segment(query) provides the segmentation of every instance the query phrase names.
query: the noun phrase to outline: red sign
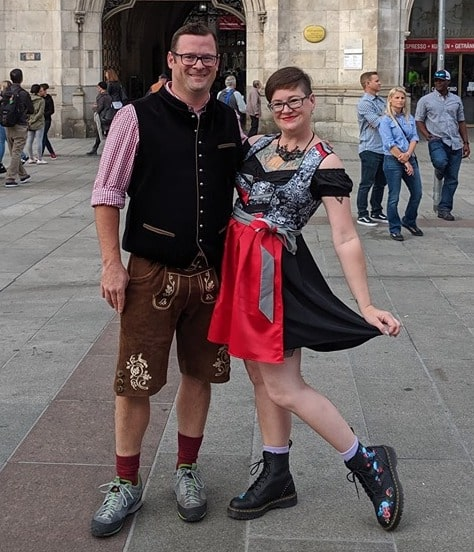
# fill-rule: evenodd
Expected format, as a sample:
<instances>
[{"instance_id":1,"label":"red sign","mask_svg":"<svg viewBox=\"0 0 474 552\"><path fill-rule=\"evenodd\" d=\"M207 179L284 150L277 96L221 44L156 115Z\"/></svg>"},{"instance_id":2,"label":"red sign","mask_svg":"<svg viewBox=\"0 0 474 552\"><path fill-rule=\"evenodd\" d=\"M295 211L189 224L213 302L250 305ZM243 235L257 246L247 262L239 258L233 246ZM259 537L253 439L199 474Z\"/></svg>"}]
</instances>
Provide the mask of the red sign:
<instances>
[{"instance_id":1,"label":"red sign","mask_svg":"<svg viewBox=\"0 0 474 552\"><path fill-rule=\"evenodd\" d=\"M405 42L405 53L437 53L437 39L407 39ZM470 38L471 39L456 38L458 39L445 39L445 53L474 53L474 39Z\"/></svg>"},{"instance_id":2,"label":"red sign","mask_svg":"<svg viewBox=\"0 0 474 552\"><path fill-rule=\"evenodd\" d=\"M227 15L223 16L218 16L218 30L232 30L234 31L239 30L245 30L245 23L238 18L237 16L233 15Z\"/></svg>"}]
</instances>

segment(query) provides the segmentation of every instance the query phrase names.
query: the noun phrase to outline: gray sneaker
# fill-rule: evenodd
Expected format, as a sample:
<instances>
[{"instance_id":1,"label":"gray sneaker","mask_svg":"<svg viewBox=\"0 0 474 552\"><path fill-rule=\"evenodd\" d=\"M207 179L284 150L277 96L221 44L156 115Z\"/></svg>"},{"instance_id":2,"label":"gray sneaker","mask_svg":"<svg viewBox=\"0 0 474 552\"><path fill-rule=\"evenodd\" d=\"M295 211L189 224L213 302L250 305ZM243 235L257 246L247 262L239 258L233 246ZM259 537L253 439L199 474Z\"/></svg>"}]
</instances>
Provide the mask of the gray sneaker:
<instances>
[{"instance_id":1,"label":"gray sneaker","mask_svg":"<svg viewBox=\"0 0 474 552\"><path fill-rule=\"evenodd\" d=\"M142 497L143 487L140 477L136 486L122 481L117 475L112 482L99 486L106 488L102 492L106 494L105 498L101 506L94 515L91 524L91 532L94 537L105 537L113 535L121 530L127 516L137 511L142 505Z\"/></svg>"},{"instance_id":2,"label":"gray sneaker","mask_svg":"<svg viewBox=\"0 0 474 552\"><path fill-rule=\"evenodd\" d=\"M175 488L175 492L177 499L177 504L178 514L181 519L185 521L192 522L201 520L207 514L207 500L203 481L195 463L190 466L186 465L181 466L176 472Z\"/></svg>"}]
</instances>

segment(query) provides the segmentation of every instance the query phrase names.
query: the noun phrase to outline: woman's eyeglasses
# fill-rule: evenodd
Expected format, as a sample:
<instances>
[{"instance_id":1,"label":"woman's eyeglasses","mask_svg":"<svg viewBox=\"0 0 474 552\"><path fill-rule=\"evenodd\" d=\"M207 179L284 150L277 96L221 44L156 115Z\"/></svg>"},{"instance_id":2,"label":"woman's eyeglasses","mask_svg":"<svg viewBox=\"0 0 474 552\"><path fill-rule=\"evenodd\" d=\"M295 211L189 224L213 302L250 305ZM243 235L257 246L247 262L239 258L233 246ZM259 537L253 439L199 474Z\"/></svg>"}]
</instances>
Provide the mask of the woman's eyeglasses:
<instances>
[{"instance_id":1,"label":"woman's eyeglasses","mask_svg":"<svg viewBox=\"0 0 474 552\"><path fill-rule=\"evenodd\" d=\"M182 64L186 66L193 66L200 60L203 66L207 67L211 67L215 66L218 60L219 56L215 55L207 55L199 56L192 54L180 54L176 52L170 52L175 56L180 57Z\"/></svg>"},{"instance_id":2,"label":"woman's eyeglasses","mask_svg":"<svg viewBox=\"0 0 474 552\"><path fill-rule=\"evenodd\" d=\"M303 97L295 97L286 102L275 101L267 104L268 108L274 113L278 113L282 112L285 106L288 106L290 110L295 110L301 108L305 99L306 99L311 95L307 95Z\"/></svg>"}]
</instances>

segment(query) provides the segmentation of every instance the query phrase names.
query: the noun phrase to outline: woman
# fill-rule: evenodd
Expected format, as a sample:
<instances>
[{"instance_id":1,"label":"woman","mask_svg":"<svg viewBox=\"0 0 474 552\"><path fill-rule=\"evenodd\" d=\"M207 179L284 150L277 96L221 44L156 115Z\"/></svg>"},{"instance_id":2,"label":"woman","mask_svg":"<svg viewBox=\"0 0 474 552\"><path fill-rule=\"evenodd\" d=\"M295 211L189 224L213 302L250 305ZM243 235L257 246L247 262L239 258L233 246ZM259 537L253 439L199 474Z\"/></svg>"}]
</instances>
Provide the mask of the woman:
<instances>
[{"instance_id":1,"label":"woman","mask_svg":"<svg viewBox=\"0 0 474 552\"><path fill-rule=\"evenodd\" d=\"M107 69L105 72L105 80L107 84L107 93L111 96L114 109L118 110L122 107L127 103L127 96L123 87L119 80L117 73L112 69Z\"/></svg>"},{"instance_id":2,"label":"woman","mask_svg":"<svg viewBox=\"0 0 474 552\"><path fill-rule=\"evenodd\" d=\"M418 163L414 152L419 139L414 118L411 114L405 112L406 94L404 88L395 87L388 93L386 113L379 124L379 132L382 139L384 154L383 170L387 180L388 190L387 212L390 236L394 241L405 241L401 231L402 226L415 236L423 236L423 232L416 224L418 209L422 195L422 187ZM409 200L406 207L404 216L401 220L398 213L398 205L402 178L406 185L410 194Z\"/></svg>"},{"instance_id":3,"label":"woman","mask_svg":"<svg viewBox=\"0 0 474 552\"><path fill-rule=\"evenodd\" d=\"M43 149L43 138L45 123L44 113L45 105L44 99L40 94L40 84L33 84L30 90L30 94L34 109L34 112L28 116L28 128L26 145L25 149L29 158L26 164L48 164L42 157Z\"/></svg>"},{"instance_id":4,"label":"woman","mask_svg":"<svg viewBox=\"0 0 474 552\"><path fill-rule=\"evenodd\" d=\"M40 95L44 98L45 106L44 114L45 120L45 124L43 136L42 152L43 156L44 154L45 147L48 151L51 159L57 159L57 156L51 143L48 136L48 133L51 127L52 121L52 116L55 112L55 108L54 101L51 95L48 93L49 85L48 83L41 83L40 86Z\"/></svg>"},{"instance_id":5,"label":"woman","mask_svg":"<svg viewBox=\"0 0 474 552\"><path fill-rule=\"evenodd\" d=\"M352 184L337 156L311 129L311 118L315 105L309 76L297 67L287 67L277 71L268 80L265 91L274 120L281 132L275 136L256 136L249 139L250 147L237 178L238 197L227 233L221 289L209 331L210 341L228 344L230 354L243 359L254 387L257 410L264 448L262 472L248 491L231 500L228 516L238 519L254 519L270 509L296 505L297 497L289 466L289 441L291 426L291 412L295 414L339 451L351 473L359 479L374 505L379 523L388 531L399 524L403 502L402 490L396 472L396 455L392 448L384 446L363 447L332 403L304 382L300 372L302 346L327 351L352 347L380 334L399 335L400 324L391 314L372 306L368 290L365 262L360 242L352 221L349 197ZM364 318L352 311L332 294L316 265L300 233L321 202L324 206L331 226L333 241L347 281Z\"/></svg>"}]
</instances>

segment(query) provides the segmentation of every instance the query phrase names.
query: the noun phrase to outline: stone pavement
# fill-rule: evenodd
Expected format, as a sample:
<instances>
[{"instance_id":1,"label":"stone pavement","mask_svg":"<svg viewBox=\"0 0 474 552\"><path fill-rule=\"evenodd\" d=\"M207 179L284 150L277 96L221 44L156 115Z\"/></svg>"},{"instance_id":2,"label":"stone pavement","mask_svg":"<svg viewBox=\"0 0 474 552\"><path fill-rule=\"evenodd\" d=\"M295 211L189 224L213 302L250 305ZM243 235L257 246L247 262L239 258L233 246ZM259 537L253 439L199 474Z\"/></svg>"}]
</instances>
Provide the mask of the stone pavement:
<instances>
[{"instance_id":1,"label":"stone pavement","mask_svg":"<svg viewBox=\"0 0 474 552\"><path fill-rule=\"evenodd\" d=\"M433 177L424 142L418 148L425 191L418 224L426 233L421 239L407 235L404 243L390 241L386 227L358 228L367 254L370 284L375 304L392 310L405 325L397 340L382 337L351 351L323 354L304 351L304 377L332 399L365 443L391 443L397 450L407 503L400 528L389 535L377 527L371 505L362 490L359 501L354 487L346 481L346 469L336 453L302 423L295 419L291 463L299 497L298 505L246 523L226 518L228 500L249 485L249 465L260 458L260 445L251 390L241 362L234 362L232 382L214 388L210 417L199 461L208 487L209 513L200 524L187 524L178 519L171 484L176 451L174 399L177 383L175 356L171 359L170 382L153 400L152 420L143 451L143 475L146 481L146 501L140 512L130 518L121 534L100 541L89 536L90 517L102 500L97 486L110 480L114 470L112 377L116 350L118 320L99 296L100 261L89 197L99 158L85 156L93 140L55 140L58 159L31 169L31 183L7 190L0 179L0 376L0 484L3 506L0 521L0 551L5 552L149 552L156 551L231 552L432 552L473 550L474 396L473 389L474 161L463 162L454 211L456 222L438 220L432 210L430 195ZM326 218L320 211L304 233L321 269L337 294L353 306L332 247ZM353 180L358 182L359 166L356 145L335 144Z\"/></svg>"}]
</instances>

